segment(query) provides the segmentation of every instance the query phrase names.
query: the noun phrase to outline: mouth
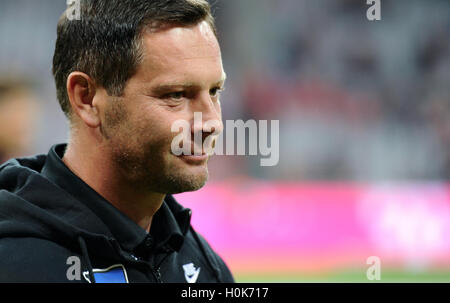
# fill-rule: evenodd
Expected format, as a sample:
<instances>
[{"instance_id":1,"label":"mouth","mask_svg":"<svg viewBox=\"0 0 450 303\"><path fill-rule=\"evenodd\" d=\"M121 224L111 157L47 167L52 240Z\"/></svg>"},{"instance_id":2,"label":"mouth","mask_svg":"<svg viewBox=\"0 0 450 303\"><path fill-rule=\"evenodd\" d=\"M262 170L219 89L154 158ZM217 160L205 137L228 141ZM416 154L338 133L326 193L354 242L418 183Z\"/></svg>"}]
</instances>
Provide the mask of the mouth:
<instances>
[{"instance_id":1,"label":"mouth","mask_svg":"<svg viewBox=\"0 0 450 303\"><path fill-rule=\"evenodd\" d=\"M186 154L182 154L178 156L177 157L181 159L190 164L197 164L195 165L203 164L207 161L210 156L207 152L200 148L195 149L193 145L190 151L190 152Z\"/></svg>"},{"instance_id":2,"label":"mouth","mask_svg":"<svg viewBox=\"0 0 450 303\"><path fill-rule=\"evenodd\" d=\"M202 164L206 162L208 160L209 156L206 154L203 154L199 155L183 155L177 156L181 159L191 164Z\"/></svg>"}]
</instances>

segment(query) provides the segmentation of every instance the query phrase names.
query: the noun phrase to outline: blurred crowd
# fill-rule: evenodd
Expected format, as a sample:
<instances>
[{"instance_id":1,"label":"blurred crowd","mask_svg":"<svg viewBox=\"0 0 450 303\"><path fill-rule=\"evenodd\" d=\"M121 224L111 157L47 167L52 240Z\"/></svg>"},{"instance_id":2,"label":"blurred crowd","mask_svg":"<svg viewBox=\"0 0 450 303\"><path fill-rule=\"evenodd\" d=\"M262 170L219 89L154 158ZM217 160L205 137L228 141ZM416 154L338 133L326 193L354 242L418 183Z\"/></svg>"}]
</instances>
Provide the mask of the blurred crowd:
<instances>
[{"instance_id":1,"label":"blurred crowd","mask_svg":"<svg viewBox=\"0 0 450 303\"><path fill-rule=\"evenodd\" d=\"M260 156L218 156L211 161L211 175L214 180L250 177L283 180L342 180L365 181L394 180L449 180L450 174L450 0L381 0L381 21L368 21L366 17L368 6L364 0L213 0L213 9L217 19L225 68L229 79L222 97L223 120L280 120L280 163L274 167L260 167ZM27 98L0 93L0 160L14 154L8 146L7 137L19 137L30 145L26 148L17 148L19 153L45 152L54 143L66 140L67 126L57 103L50 70L56 32L56 23L66 4L64 0L2 0L0 4L0 72L2 76L22 74L35 83L27 92L33 91L35 96L29 97L40 107L17 101L16 107L21 119L35 126L27 128L31 135L16 134L10 129L13 112L2 99L22 100Z\"/></svg>"},{"instance_id":2,"label":"blurred crowd","mask_svg":"<svg viewBox=\"0 0 450 303\"><path fill-rule=\"evenodd\" d=\"M446 0L381 1L381 21L368 21L365 14L369 6L362 0L327 0L309 1L287 0L277 1L267 0L221 1L216 11L223 9L224 16L221 20L225 61L231 71L232 92L224 98L224 107L231 102L225 115L231 119L237 116L247 119L280 119L280 164L273 168L260 167L258 161L241 160L247 173L265 178L313 180L351 180L368 181L391 180L437 180L450 179L450 2Z\"/></svg>"}]
</instances>

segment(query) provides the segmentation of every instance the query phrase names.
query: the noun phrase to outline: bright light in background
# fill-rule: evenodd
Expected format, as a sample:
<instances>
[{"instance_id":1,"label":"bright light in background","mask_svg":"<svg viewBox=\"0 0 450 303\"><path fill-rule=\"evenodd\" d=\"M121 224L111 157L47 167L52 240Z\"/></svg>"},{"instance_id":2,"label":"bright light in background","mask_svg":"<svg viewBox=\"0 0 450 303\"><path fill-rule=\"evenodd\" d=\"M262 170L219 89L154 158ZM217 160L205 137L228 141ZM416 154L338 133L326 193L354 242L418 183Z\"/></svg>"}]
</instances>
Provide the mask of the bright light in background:
<instances>
[{"instance_id":1,"label":"bright light in background","mask_svg":"<svg viewBox=\"0 0 450 303\"><path fill-rule=\"evenodd\" d=\"M371 240L376 250L385 257L385 261L397 260L403 263L412 270L424 270L435 261L445 258L445 254L448 254L450 229L449 223L450 219L449 196L443 185L419 185L415 184L407 186L382 186L371 189L361 201L361 213L369 232Z\"/></svg>"},{"instance_id":2,"label":"bright light in background","mask_svg":"<svg viewBox=\"0 0 450 303\"><path fill-rule=\"evenodd\" d=\"M405 275L423 272L444 271L444 278L450 281L450 198L448 185L410 184L375 185L348 183L275 183L252 181L241 183L214 183L197 192L178 195L177 199L185 206L193 209L193 224L222 255L238 278L245 277L255 280L273 281L277 277L290 277L294 280L316 277L321 278L345 272L353 272L354 279L365 281L366 259L370 256L380 257L383 272L400 271Z\"/></svg>"}]
</instances>

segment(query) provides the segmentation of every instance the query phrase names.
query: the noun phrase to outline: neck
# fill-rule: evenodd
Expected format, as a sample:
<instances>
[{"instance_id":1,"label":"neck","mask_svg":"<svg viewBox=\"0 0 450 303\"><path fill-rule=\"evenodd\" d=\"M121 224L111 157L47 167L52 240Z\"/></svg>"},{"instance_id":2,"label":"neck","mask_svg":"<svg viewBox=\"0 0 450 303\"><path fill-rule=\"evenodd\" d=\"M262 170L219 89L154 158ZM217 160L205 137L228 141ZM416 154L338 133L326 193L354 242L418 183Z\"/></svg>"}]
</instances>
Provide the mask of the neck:
<instances>
[{"instance_id":1,"label":"neck","mask_svg":"<svg viewBox=\"0 0 450 303\"><path fill-rule=\"evenodd\" d=\"M109 152L105 149L103 145L92 142L81 144L76 140L71 140L67 147L66 152L63 158L63 162L80 178L87 184L119 210L126 215L142 228L149 233L153 216L161 206L164 200L165 194L158 193L142 190L137 190L138 186L129 182L121 175L119 170L109 156Z\"/></svg>"}]
</instances>

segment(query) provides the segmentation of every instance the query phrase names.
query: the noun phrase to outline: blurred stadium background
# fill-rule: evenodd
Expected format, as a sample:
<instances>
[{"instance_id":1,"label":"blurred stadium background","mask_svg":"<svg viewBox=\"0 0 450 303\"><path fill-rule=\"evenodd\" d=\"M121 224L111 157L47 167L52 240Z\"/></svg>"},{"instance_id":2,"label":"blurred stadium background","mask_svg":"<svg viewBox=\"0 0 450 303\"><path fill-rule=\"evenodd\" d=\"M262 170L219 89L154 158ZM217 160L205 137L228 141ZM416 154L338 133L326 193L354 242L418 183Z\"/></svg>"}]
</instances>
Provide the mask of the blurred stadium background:
<instances>
[{"instance_id":1,"label":"blurred stadium background","mask_svg":"<svg viewBox=\"0 0 450 303\"><path fill-rule=\"evenodd\" d=\"M221 254L233 271L238 282L366 282L367 257L376 256L381 259L381 282L450 282L450 0L381 0L381 21L368 21L366 17L368 6L364 0L214 0L213 6L218 25L228 83L222 98L223 120L280 120L280 161L276 167L260 167L260 156L216 156L210 164L211 182L199 192L178 195L178 201L194 210L193 224ZM66 6L66 0L1 0L0 5L0 88L0 161L11 157L47 152L51 144L66 141L68 127L56 100L51 68L57 21ZM8 91L1 87L25 78L26 86L12 85L18 89Z\"/></svg>"}]
</instances>

